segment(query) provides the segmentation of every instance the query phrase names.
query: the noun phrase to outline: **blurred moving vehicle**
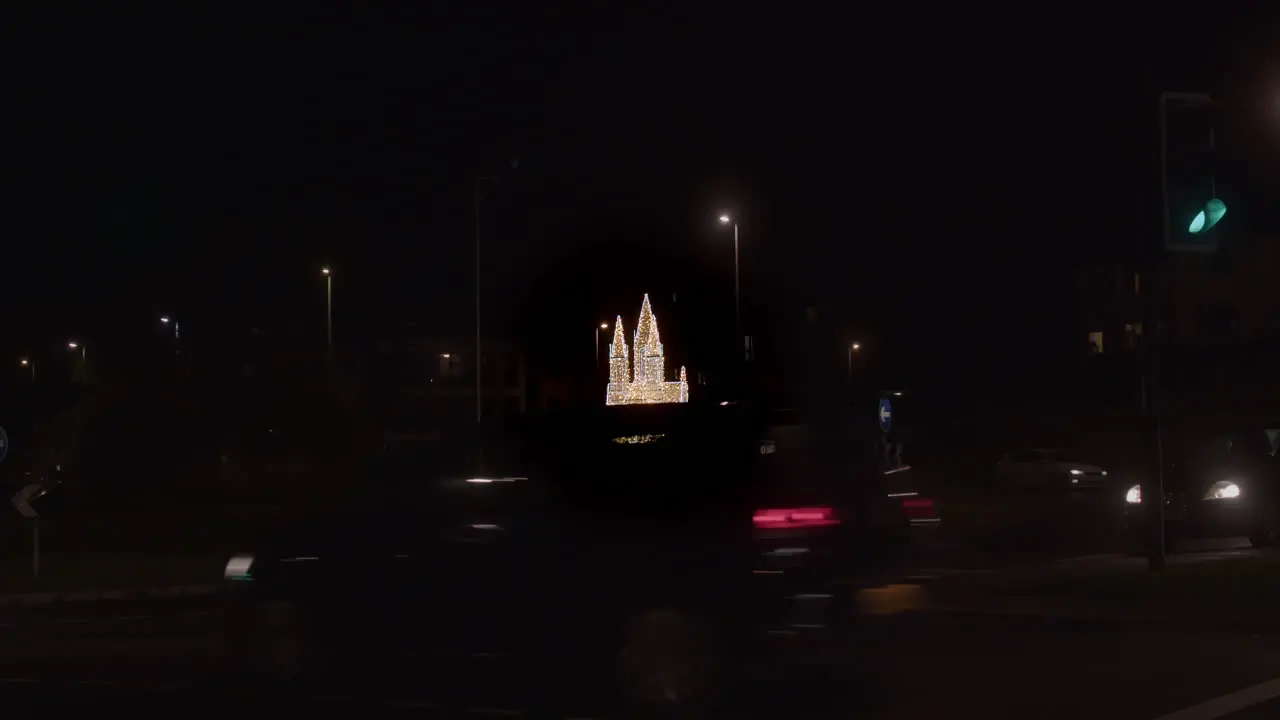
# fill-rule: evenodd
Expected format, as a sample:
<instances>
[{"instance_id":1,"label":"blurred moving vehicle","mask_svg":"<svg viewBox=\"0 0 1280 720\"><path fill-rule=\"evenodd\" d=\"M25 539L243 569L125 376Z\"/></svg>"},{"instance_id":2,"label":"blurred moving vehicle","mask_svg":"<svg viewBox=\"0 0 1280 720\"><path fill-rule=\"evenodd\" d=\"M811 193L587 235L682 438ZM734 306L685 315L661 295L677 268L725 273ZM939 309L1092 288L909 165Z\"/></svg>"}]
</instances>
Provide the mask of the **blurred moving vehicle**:
<instances>
[{"instance_id":1,"label":"blurred moving vehicle","mask_svg":"<svg viewBox=\"0 0 1280 720\"><path fill-rule=\"evenodd\" d=\"M677 405L607 407L583 416L539 421L506 446L502 458L486 447L486 474L432 480L432 458L415 457L412 449L392 448L379 471L391 506L362 518L292 533L232 558L227 566L239 663L274 678L373 676L407 671L425 676L430 652L508 657L511 678L555 663L567 689L601 688L641 708L680 708L712 706L761 663L779 662L788 647L807 660L822 658L852 614L852 591L892 578L909 549L909 528L934 516L931 499L908 489L910 473L898 472L890 479L874 466L871 439L857 437L840 416L802 417L794 411L766 412L748 407Z\"/></svg>"},{"instance_id":2,"label":"blurred moving vehicle","mask_svg":"<svg viewBox=\"0 0 1280 720\"><path fill-rule=\"evenodd\" d=\"M1280 526L1280 462L1276 456L1275 429L1256 427L1231 432L1188 452L1175 453L1167 464L1164 476L1164 518L1166 547L1172 547L1182 539L1191 538L1247 536L1253 546L1267 546L1275 544ZM1144 499L1140 485L1131 485L1125 491L1126 520L1134 534L1142 531Z\"/></svg>"},{"instance_id":3,"label":"blurred moving vehicle","mask_svg":"<svg viewBox=\"0 0 1280 720\"><path fill-rule=\"evenodd\" d=\"M1047 490L1078 489L1101 486L1105 481L1108 473L1100 467L1074 459L1059 450L1043 449L1026 449L1007 454L998 461L995 470L998 485L1010 489L1043 489Z\"/></svg>"}]
</instances>

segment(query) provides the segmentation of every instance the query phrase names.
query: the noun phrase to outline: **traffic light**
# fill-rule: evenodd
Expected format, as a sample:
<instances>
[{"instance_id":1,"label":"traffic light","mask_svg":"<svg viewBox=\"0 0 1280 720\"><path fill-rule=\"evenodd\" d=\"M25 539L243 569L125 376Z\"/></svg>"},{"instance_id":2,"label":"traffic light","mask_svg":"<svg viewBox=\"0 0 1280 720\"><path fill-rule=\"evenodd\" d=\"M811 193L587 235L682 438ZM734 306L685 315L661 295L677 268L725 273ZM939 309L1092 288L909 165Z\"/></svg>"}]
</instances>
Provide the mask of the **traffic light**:
<instances>
[{"instance_id":1,"label":"traffic light","mask_svg":"<svg viewBox=\"0 0 1280 720\"><path fill-rule=\"evenodd\" d=\"M1212 99L1204 94L1166 93L1161 96L1161 147L1164 207L1164 245L1169 250L1183 252L1215 252L1219 244L1219 223L1227 213L1227 204L1217 196L1216 175L1215 109Z\"/></svg>"}]
</instances>

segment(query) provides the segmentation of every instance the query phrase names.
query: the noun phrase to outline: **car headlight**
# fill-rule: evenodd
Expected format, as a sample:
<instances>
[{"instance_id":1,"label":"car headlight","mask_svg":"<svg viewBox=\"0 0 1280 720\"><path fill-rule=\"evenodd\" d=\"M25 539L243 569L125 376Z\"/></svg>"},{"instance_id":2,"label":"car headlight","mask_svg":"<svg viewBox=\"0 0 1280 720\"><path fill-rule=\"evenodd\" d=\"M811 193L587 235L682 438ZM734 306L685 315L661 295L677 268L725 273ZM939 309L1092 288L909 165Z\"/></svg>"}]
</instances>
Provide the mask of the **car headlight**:
<instances>
[{"instance_id":1,"label":"car headlight","mask_svg":"<svg viewBox=\"0 0 1280 720\"><path fill-rule=\"evenodd\" d=\"M1125 497L1126 503L1133 504L1137 504L1141 503L1141 485L1135 485L1127 490Z\"/></svg>"},{"instance_id":2,"label":"car headlight","mask_svg":"<svg viewBox=\"0 0 1280 720\"><path fill-rule=\"evenodd\" d=\"M1204 498L1206 500L1232 499L1240 497L1241 491L1238 485L1234 482L1227 480L1217 482L1210 486Z\"/></svg>"},{"instance_id":3,"label":"car headlight","mask_svg":"<svg viewBox=\"0 0 1280 720\"><path fill-rule=\"evenodd\" d=\"M237 554L230 559L224 569L224 578L228 580L233 580L240 581L253 579L251 571L254 560L253 555L243 554Z\"/></svg>"}]
</instances>

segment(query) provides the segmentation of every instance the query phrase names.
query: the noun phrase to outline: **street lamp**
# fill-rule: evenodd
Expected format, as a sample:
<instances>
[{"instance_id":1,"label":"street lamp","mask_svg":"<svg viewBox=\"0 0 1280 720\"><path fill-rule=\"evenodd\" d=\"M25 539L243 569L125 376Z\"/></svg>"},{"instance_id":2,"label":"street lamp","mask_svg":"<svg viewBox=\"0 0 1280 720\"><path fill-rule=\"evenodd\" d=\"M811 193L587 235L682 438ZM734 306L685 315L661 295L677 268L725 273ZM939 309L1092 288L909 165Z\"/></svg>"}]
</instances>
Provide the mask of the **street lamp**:
<instances>
[{"instance_id":1,"label":"street lamp","mask_svg":"<svg viewBox=\"0 0 1280 720\"><path fill-rule=\"evenodd\" d=\"M607 330L609 326L608 323L601 323L595 330L595 361L597 373L598 375L599 365L599 334L601 330Z\"/></svg>"},{"instance_id":2,"label":"street lamp","mask_svg":"<svg viewBox=\"0 0 1280 720\"><path fill-rule=\"evenodd\" d=\"M180 332L180 323L171 317L166 315L159 318L159 322L166 327L172 324L173 330L173 337L178 340Z\"/></svg>"},{"instance_id":3,"label":"street lamp","mask_svg":"<svg viewBox=\"0 0 1280 720\"><path fill-rule=\"evenodd\" d=\"M27 358L20 358L20 365L23 367L29 367L30 370L32 383L34 384L35 380L35 364Z\"/></svg>"},{"instance_id":4,"label":"street lamp","mask_svg":"<svg viewBox=\"0 0 1280 720\"><path fill-rule=\"evenodd\" d=\"M79 349L82 363L82 366L86 361L86 346L73 340L72 341L68 341L67 346L69 350L74 351Z\"/></svg>"},{"instance_id":5,"label":"street lamp","mask_svg":"<svg viewBox=\"0 0 1280 720\"><path fill-rule=\"evenodd\" d=\"M855 352L859 352L861 348L861 344L858 342L852 342L848 348L848 376L852 378L852 357Z\"/></svg>"},{"instance_id":6,"label":"street lamp","mask_svg":"<svg viewBox=\"0 0 1280 720\"><path fill-rule=\"evenodd\" d=\"M732 225L734 237L734 291L735 313L735 327L740 343L741 333L740 308L740 287L739 264L739 227L729 214L725 213L720 215L718 219L722 225Z\"/></svg>"},{"instance_id":7,"label":"street lamp","mask_svg":"<svg viewBox=\"0 0 1280 720\"><path fill-rule=\"evenodd\" d=\"M327 266L323 266L320 271L326 280L326 313L327 343L330 354L332 354L333 348L332 302L332 276L331 269Z\"/></svg>"}]
</instances>

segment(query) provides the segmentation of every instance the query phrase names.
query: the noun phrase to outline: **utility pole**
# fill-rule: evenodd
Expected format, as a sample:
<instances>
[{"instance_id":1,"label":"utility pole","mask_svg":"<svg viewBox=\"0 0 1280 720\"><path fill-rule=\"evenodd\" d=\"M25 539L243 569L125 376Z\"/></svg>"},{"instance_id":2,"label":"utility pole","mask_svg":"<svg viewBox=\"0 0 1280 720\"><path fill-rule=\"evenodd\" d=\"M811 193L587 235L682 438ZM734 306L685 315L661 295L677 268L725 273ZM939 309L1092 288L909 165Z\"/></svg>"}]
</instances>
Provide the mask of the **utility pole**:
<instances>
[{"instance_id":1,"label":"utility pole","mask_svg":"<svg viewBox=\"0 0 1280 720\"><path fill-rule=\"evenodd\" d=\"M476 406L476 423L478 428L482 422L482 327L481 304L481 193L484 182L496 183L498 178L490 176L475 177L473 188L474 214L474 275L475 355L475 384Z\"/></svg>"}]
</instances>

